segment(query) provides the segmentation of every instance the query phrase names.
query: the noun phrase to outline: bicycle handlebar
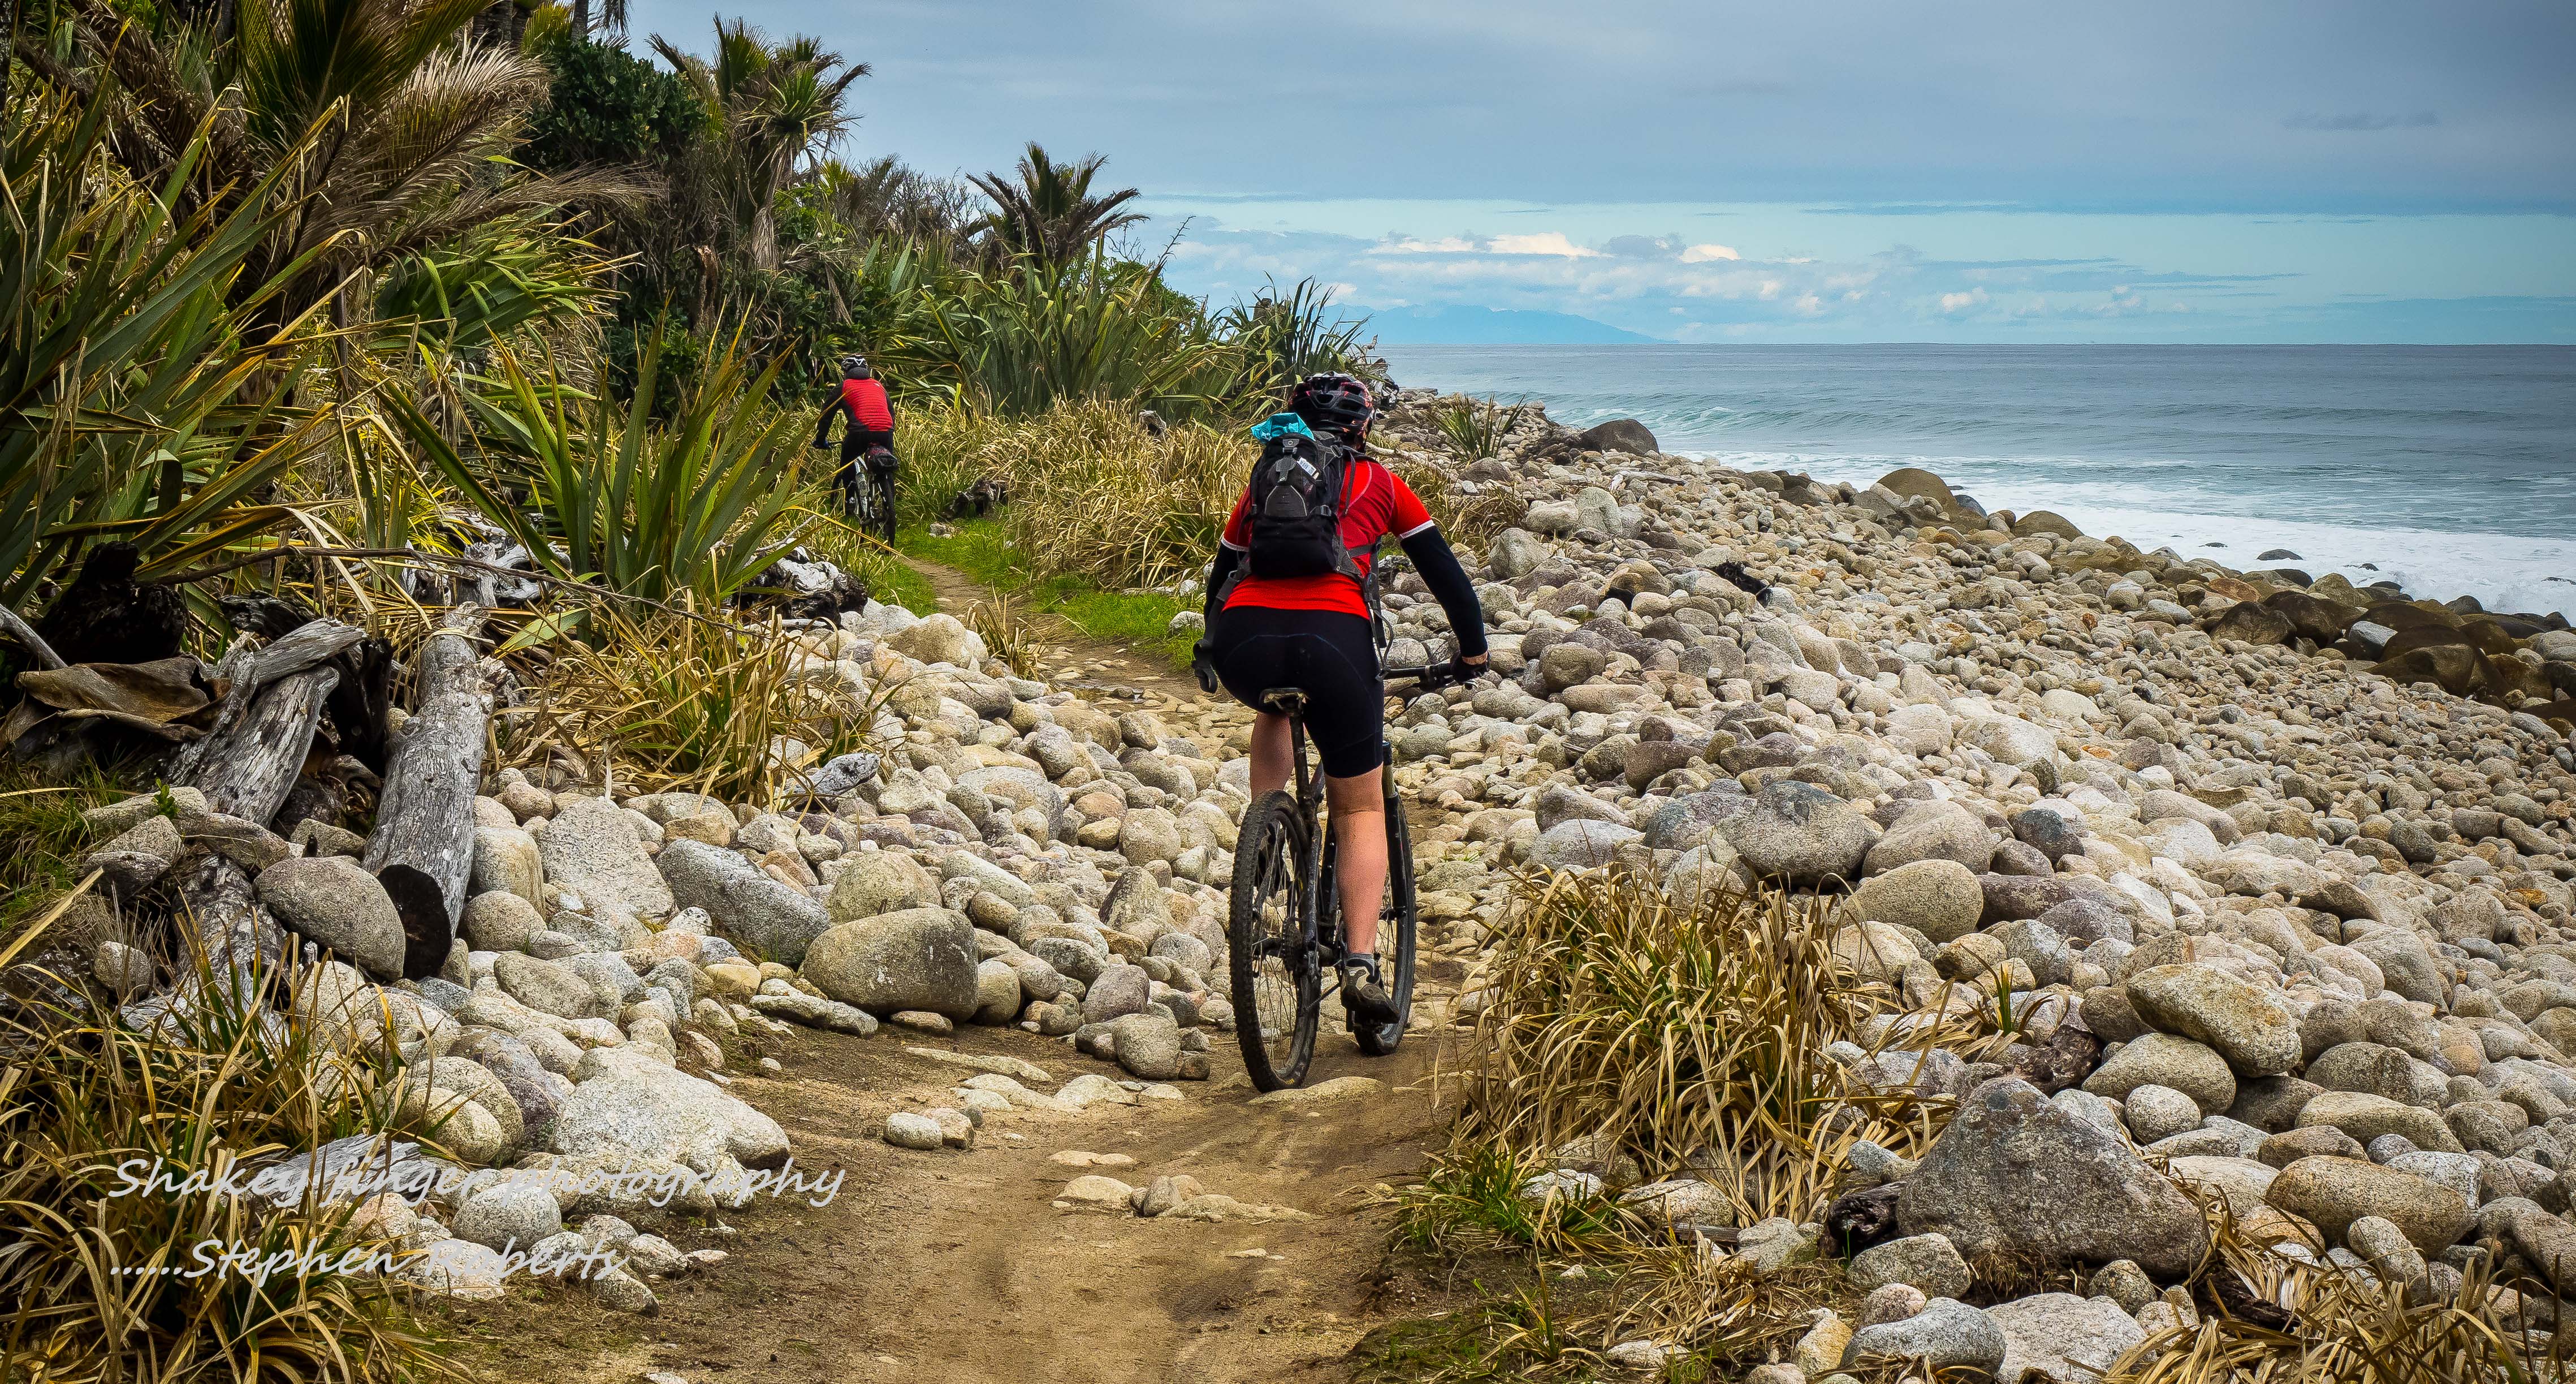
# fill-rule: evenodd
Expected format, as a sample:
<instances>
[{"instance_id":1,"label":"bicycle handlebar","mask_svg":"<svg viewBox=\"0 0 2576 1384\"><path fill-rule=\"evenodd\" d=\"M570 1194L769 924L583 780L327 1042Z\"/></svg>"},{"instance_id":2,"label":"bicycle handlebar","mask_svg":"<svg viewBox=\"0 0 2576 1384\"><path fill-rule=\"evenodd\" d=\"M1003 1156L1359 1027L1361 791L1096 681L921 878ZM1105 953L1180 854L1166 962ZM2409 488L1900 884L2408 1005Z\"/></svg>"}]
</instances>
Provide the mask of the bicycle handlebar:
<instances>
[{"instance_id":1,"label":"bicycle handlebar","mask_svg":"<svg viewBox=\"0 0 2576 1384\"><path fill-rule=\"evenodd\" d=\"M1415 682L1419 691L1427 692L1468 682L1490 671L1489 666L1481 664L1471 665L1463 664L1454 658L1437 663L1411 667L1393 667L1382 670L1382 681L1389 682L1403 680Z\"/></svg>"}]
</instances>

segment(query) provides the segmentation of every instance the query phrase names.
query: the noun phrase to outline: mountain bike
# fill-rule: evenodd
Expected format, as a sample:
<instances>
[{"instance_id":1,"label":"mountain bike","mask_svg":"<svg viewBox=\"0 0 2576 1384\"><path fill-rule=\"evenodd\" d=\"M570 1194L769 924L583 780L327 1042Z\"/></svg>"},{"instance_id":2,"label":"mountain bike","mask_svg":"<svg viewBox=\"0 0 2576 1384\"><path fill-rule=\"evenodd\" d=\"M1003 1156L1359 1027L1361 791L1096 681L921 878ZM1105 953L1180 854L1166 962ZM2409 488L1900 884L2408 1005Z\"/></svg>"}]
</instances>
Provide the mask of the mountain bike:
<instances>
[{"instance_id":1,"label":"mountain bike","mask_svg":"<svg viewBox=\"0 0 2576 1384\"><path fill-rule=\"evenodd\" d=\"M860 529L890 544L894 539L896 527L895 457L887 446L871 445L846 471L844 478L845 504L848 515Z\"/></svg>"},{"instance_id":2,"label":"mountain bike","mask_svg":"<svg viewBox=\"0 0 2576 1384\"><path fill-rule=\"evenodd\" d=\"M1322 775L1310 771L1302 689L1274 689L1264 698L1266 709L1288 718L1294 765L1293 787L1274 790L1246 810L1236 846L1229 919L1229 969L1238 1038L1248 1075L1257 1088L1267 1092L1300 1084L1313 1055L1327 978L1336 991L1346 939L1336 881L1334 844L1319 815L1325 798ZM1399 1019L1384 1025L1353 1024L1351 1032L1364 1054L1391 1054L1401 1042L1410 1013L1417 923L1413 863L1405 820L1391 772L1384 776L1388 882L1381 908L1379 952L1390 962L1382 975L1399 1011ZM1448 662L1384 670L1384 681L1411 681L1422 692L1460 683L1484 670Z\"/></svg>"}]
</instances>

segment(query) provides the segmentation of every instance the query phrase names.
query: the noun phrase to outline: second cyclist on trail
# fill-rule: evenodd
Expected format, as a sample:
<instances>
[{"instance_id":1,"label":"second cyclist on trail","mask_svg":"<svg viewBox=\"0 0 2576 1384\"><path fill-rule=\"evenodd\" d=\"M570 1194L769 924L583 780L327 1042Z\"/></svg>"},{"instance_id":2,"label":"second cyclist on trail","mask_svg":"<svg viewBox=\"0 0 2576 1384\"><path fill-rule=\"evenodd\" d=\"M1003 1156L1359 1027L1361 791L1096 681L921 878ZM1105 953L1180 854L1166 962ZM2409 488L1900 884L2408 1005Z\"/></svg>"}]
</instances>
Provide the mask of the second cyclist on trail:
<instances>
[{"instance_id":1,"label":"second cyclist on trail","mask_svg":"<svg viewBox=\"0 0 2576 1384\"><path fill-rule=\"evenodd\" d=\"M1224 528L1209 580L1207 631L1200 653L1201 681L1220 680L1230 695L1259 712L1249 754L1252 801L1286 785L1292 753L1288 718L1260 708L1270 689L1293 686L1306 692L1306 720L1325 774L1347 947L1340 980L1346 1003L1358 1019L1384 1025L1401 1017L1380 976L1376 952L1381 897L1389 865L1383 820L1384 697L1374 636L1370 563L1380 538L1394 535L1449 619L1461 665L1472 674L1487 661L1482 613L1470 579L1422 503L1402 480L1365 452L1374 402L1362 382L1346 374L1311 375L1294 388L1287 411L1255 428L1265 453Z\"/></svg>"}]
</instances>

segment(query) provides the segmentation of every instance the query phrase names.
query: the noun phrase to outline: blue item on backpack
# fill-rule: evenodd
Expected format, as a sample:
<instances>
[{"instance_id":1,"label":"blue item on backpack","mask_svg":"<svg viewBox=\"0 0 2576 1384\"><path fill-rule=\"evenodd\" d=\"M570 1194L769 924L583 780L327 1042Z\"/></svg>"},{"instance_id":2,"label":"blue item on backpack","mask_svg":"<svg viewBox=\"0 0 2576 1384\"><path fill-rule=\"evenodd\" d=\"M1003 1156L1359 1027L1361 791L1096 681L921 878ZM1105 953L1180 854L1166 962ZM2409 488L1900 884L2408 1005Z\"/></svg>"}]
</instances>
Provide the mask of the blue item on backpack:
<instances>
[{"instance_id":1,"label":"blue item on backpack","mask_svg":"<svg viewBox=\"0 0 2576 1384\"><path fill-rule=\"evenodd\" d=\"M1267 443L1289 434L1302 435L1312 439L1315 435L1303 417L1293 412L1279 412L1250 428L1253 439Z\"/></svg>"}]
</instances>

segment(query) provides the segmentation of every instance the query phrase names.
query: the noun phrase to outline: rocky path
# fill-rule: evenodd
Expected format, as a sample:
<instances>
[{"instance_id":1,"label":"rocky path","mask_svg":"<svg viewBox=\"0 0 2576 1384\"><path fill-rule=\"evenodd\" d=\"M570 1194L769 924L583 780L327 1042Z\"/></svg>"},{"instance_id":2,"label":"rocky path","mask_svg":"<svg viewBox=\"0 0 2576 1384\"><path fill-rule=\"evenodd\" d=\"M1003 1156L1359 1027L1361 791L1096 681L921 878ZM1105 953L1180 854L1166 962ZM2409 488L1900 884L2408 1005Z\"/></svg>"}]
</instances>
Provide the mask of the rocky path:
<instances>
[{"instance_id":1,"label":"rocky path","mask_svg":"<svg viewBox=\"0 0 2576 1384\"><path fill-rule=\"evenodd\" d=\"M687 1249L722 1248L733 1257L719 1269L665 1286L656 1317L631 1319L574 1300L496 1304L472 1318L478 1378L619 1383L654 1375L781 1384L933 1378L959 1382L1031 1379L1250 1381L1327 1378L1368 1326L1366 1295L1385 1242L1368 1202L1373 1187L1417 1169L1435 1120L1420 1081L1431 1063L1434 1034L1385 1061L1366 1060L1344 1042L1326 1042L1307 1098L1255 1102L1240 1077L1186 1085L1180 1098L1104 1104L1073 1113L1021 1110L990 1113L969 1150L896 1150L876 1137L887 1112L956 1103L958 1082L976 1074L907 1052L925 1046L1033 1061L1058 1082L1117 1070L1015 1030L967 1030L954 1039L924 1040L889 1029L866 1039L800 1033L778 1078L737 1087L786 1126L801 1168L847 1180L825 1208L773 1202L722 1220L733 1231L674 1235ZM1291 1214L1203 1222L1068 1202L1062 1195L1078 1177L1105 1176L1140 1187L1176 1173L1195 1177L1208 1191ZM1228 1077L1240 1067L1220 1049Z\"/></svg>"},{"instance_id":2,"label":"rocky path","mask_svg":"<svg viewBox=\"0 0 2576 1384\"><path fill-rule=\"evenodd\" d=\"M1345 1037L1327 1036L1305 1092L1255 1099L1229 1036L1213 1045L1213 1081L1149 1085L1065 1045L1013 1029L964 1028L937 1038L890 1027L864 1038L800 1029L787 1039L778 1072L734 1088L785 1128L802 1171L845 1180L826 1206L768 1199L702 1230L672 1230L684 1249L725 1251L720 1268L664 1284L655 1316L637 1319L571 1299L495 1303L464 1319L475 1375L501 1380L806 1381L938 1380L1257 1381L1328 1378L1370 1325L1368 1296L1386 1243L1373 1192L1417 1170L1438 1126L1427 1086L1457 968L1431 967L1417 1038L1391 1060L1363 1059ZM1141 707L1237 753L1250 717L1157 665L1049 618L1037 626L1042 677L1112 711ZM986 1105L969 1147L909 1151L884 1142L887 1115L971 1104ZM955 568L908 558L932 584L943 611L963 618L994 593ZM1217 1201L1146 1217L1121 1192L1190 1194L1190 1181ZM1009 1084L932 1052L1018 1071L1007 1109L991 1095ZM1050 1093L1098 1097L1079 1109Z\"/></svg>"}]
</instances>

